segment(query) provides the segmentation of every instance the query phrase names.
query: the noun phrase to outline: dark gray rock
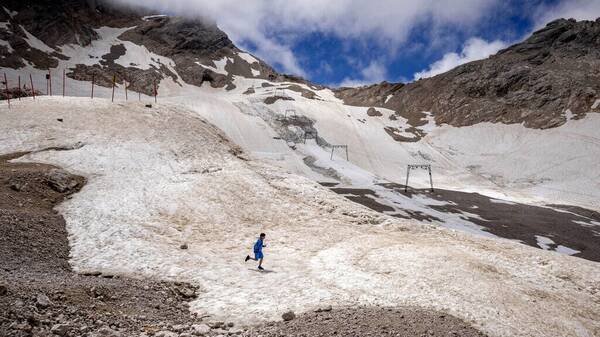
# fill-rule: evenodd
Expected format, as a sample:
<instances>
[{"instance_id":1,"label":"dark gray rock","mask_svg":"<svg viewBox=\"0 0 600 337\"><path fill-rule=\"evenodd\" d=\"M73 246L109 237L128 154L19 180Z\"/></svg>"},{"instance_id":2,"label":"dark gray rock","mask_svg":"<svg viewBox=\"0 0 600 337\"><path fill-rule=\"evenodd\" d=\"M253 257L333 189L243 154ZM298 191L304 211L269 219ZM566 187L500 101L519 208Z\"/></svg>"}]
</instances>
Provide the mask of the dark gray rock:
<instances>
[{"instance_id":1,"label":"dark gray rock","mask_svg":"<svg viewBox=\"0 0 600 337\"><path fill-rule=\"evenodd\" d=\"M47 177L47 181L50 187L57 192L64 193L72 191L79 186L79 181L75 177L64 171L60 169L53 169L48 172Z\"/></svg>"}]
</instances>

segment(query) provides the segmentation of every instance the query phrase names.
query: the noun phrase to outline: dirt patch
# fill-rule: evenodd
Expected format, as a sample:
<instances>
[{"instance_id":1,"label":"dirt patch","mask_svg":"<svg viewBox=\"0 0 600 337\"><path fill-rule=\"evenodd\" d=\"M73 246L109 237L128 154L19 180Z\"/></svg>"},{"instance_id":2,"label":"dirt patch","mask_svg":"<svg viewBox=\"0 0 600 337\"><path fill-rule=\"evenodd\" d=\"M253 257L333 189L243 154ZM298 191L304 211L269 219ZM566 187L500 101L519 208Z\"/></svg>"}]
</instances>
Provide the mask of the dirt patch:
<instances>
[{"instance_id":1,"label":"dirt patch","mask_svg":"<svg viewBox=\"0 0 600 337\"><path fill-rule=\"evenodd\" d=\"M600 261L600 247L598 243L600 236L600 213L596 211L573 206L557 205L551 205L547 207L536 206L504 201L492 198L476 193L470 193L439 189L432 193L427 190L417 190L411 189L405 194L403 185L395 184L383 184L383 186L410 197L418 195L447 203L443 206L437 205L428 206L435 210L446 213L464 214L468 213L478 215L472 216L463 215L465 219L483 227L488 231L500 237L517 240L534 247L539 248L537 236L548 237L556 243L549 248L555 248L561 245L579 251L575 256L594 261Z\"/></svg>"},{"instance_id":2,"label":"dirt patch","mask_svg":"<svg viewBox=\"0 0 600 337\"><path fill-rule=\"evenodd\" d=\"M101 331L107 336L139 335L140 330L157 331L176 324L190 324L199 320L189 313L187 302L195 296L196 289L189 285L120 278L108 275L86 276L73 273L68 262L69 248L64 218L52 208L84 187L85 181L83 177L72 175L57 167L35 163L10 163L9 160L20 157L23 153L0 156L0 290L0 336L12 336L51 335L51 330L64 336L81 336Z\"/></svg>"},{"instance_id":3,"label":"dirt patch","mask_svg":"<svg viewBox=\"0 0 600 337\"><path fill-rule=\"evenodd\" d=\"M379 336L443 336L480 337L485 335L459 319L443 313L415 308L380 308L367 307L363 308L352 308L308 313L288 322L273 323L250 331L250 336L261 335L265 337L278 336L344 336L348 337Z\"/></svg>"}]
</instances>

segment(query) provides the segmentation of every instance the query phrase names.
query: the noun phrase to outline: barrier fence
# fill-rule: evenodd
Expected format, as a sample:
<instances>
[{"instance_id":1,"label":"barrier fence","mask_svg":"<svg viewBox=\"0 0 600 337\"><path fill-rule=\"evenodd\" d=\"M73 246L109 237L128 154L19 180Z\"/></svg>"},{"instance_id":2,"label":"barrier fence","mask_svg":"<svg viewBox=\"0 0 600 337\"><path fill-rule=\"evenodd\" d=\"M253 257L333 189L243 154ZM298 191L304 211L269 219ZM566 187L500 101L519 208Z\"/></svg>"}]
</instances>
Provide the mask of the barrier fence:
<instances>
[{"instance_id":1,"label":"barrier fence","mask_svg":"<svg viewBox=\"0 0 600 337\"><path fill-rule=\"evenodd\" d=\"M34 83L39 81L34 81L34 74L28 73L29 83L21 81L21 74L16 73L16 81L12 82L16 84L16 87L11 87L11 82L5 71L3 77L2 86L4 90L4 100L6 100L9 108L11 108L11 100L16 98L20 101L22 97L31 97L34 101L41 92L37 92ZM122 79L123 85L125 102L129 100L130 87L135 83L139 83L140 79L134 79L126 75L117 75L117 73L113 73L110 88L111 92L110 97L113 103L116 98L116 91L120 85L118 85L118 79ZM52 72L49 68L44 76L46 87L45 95L50 96L54 96L53 87L54 81ZM98 95L96 87L107 88L97 84L97 74L92 72L89 92L89 96L92 100ZM63 98L69 94L67 84L70 78L67 76L66 69L62 69L62 74L62 81L61 86L62 92L61 92ZM84 96L85 86L80 84L88 81L71 79L75 83L79 83L77 90L73 90L73 96L81 97ZM157 103L158 93L158 86L155 78L149 84L152 89L152 93L150 97L154 97L154 102ZM142 91L137 91L138 100L142 101Z\"/></svg>"}]
</instances>

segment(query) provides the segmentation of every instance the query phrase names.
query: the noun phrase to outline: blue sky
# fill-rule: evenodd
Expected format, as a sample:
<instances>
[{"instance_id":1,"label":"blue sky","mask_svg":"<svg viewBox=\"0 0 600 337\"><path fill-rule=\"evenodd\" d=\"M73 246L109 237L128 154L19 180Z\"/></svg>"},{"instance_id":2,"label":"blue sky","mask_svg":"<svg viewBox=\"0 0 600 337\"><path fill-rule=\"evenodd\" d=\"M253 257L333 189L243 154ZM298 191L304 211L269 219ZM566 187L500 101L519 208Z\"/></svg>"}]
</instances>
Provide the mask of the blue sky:
<instances>
[{"instance_id":1,"label":"blue sky","mask_svg":"<svg viewBox=\"0 0 600 337\"><path fill-rule=\"evenodd\" d=\"M215 21L237 45L261 58L281 72L300 75L314 82L334 86L346 85L355 86L384 81L405 82L443 72L463 63L487 57L500 49L522 40L535 30L556 18L595 19L600 16L600 0L367 0L177 0L146 0L144 5L160 11L189 16L203 16ZM132 2L132 0L112 0L120 2Z\"/></svg>"}]
</instances>

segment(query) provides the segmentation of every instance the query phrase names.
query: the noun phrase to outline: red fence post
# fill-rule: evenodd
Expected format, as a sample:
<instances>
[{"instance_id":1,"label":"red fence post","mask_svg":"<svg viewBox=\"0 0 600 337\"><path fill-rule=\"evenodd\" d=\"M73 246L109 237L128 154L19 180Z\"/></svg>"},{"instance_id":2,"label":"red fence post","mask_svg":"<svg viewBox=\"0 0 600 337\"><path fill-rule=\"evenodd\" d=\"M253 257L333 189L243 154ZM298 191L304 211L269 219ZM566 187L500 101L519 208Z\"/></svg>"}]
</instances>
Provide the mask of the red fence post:
<instances>
[{"instance_id":1,"label":"red fence post","mask_svg":"<svg viewBox=\"0 0 600 337\"><path fill-rule=\"evenodd\" d=\"M67 70L63 69L63 80L62 85L63 89L62 96L65 97L65 85L66 75L66 71Z\"/></svg>"},{"instance_id":2,"label":"red fence post","mask_svg":"<svg viewBox=\"0 0 600 337\"><path fill-rule=\"evenodd\" d=\"M10 94L8 84L6 73L4 73L4 80L6 91L7 102L8 104L9 110L11 106L10 103Z\"/></svg>"},{"instance_id":3,"label":"red fence post","mask_svg":"<svg viewBox=\"0 0 600 337\"><path fill-rule=\"evenodd\" d=\"M30 80L31 86L32 96L35 101L35 91L32 78L32 76L30 73Z\"/></svg>"},{"instance_id":4,"label":"red fence post","mask_svg":"<svg viewBox=\"0 0 600 337\"><path fill-rule=\"evenodd\" d=\"M91 95L91 99L95 98L94 97L94 86L95 78L95 74L92 74L92 80Z\"/></svg>"},{"instance_id":5,"label":"red fence post","mask_svg":"<svg viewBox=\"0 0 600 337\"><path fill-rule=\"evenodd\" d=\"M113 73L112 89L112 96L111 101L114 102L114 95L115 87L116 75L114 74Z\"/></svg>"}]
</instances>

